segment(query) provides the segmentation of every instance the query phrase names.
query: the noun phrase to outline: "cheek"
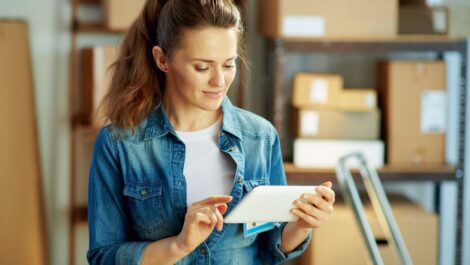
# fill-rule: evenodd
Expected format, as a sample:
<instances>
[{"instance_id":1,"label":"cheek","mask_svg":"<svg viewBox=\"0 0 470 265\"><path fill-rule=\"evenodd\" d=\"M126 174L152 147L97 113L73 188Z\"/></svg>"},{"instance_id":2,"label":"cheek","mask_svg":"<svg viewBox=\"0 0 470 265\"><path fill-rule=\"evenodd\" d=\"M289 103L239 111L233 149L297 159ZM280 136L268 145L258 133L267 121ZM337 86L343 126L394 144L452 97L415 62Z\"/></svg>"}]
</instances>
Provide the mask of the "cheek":
<instances>
[{"instance_id":1,"label":"cheek","mask_svg":"<svg viewBox=\"0 0 470 265\"><path fill-rule=\"evenodd\" d=\"M183 90L195 90L192 88L199 87L203 80L201 80L201 76L189 72L179 71L175 71L174 76L174 78L176 86Z\"/></svg>"},{"instance_id":2,"label":"cheek","mask_svg":"<svg viewBox=\"0 0 470 265\"><path fill-rule=\"evenodd\" d=\"M236 71L234 70L235 71L228 72L225 76L225 82L227 86L227 87L231 85L231 84L234 80L236 75Z\"/></svg>"}]
</instances>

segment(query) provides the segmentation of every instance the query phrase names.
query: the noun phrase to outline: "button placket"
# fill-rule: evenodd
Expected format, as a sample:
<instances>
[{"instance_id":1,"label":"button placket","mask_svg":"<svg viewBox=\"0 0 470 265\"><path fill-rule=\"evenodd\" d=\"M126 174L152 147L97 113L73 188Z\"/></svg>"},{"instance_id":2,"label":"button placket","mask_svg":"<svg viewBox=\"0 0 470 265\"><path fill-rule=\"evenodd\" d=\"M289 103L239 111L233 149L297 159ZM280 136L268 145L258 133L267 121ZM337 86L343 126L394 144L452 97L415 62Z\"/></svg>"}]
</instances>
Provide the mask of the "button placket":
<instances>
[{"instance_id":1,"label":"button placket","mask_svg":"<svg viewBox=\"0 0 470 265\"><path fill-rule=\"evenodd\" d=\"M205 248L200 248L199 251L201 255L205 255L206 253L206 252Z\"/></svg>"},{"instance_id":2,"label":"button placket","mask_svg":"<svg viewBox=\"0 0 470 265\"><path fill-rule=\"evenodd\" d=\"M239 184L242 184L243 182L243 177L241 176L239 176L237 181L238 181Z\"/></svg>"}]
</instances>

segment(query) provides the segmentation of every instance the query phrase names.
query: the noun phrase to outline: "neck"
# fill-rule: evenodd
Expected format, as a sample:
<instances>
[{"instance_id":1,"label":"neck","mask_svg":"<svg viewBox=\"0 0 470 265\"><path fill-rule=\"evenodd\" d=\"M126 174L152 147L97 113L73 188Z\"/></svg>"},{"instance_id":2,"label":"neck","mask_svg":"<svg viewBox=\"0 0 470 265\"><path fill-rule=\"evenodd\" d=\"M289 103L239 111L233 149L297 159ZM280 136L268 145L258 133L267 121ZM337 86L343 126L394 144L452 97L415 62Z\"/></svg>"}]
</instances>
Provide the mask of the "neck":
<instances>
[{"instance_id":1,"label":"neck","mask_svg":"<svg viewBox=\"0 0 470 265\"><path fill-rule=\"evenodd\" d=\"M170 93L165 93L163 96L163 106L166 114L170 122L173 126L176 131L194 131L203 129L208 127L213 124L221 117L222 113L221 107L217 110L213 111L207 111L190 104L182 104L179 99L180 98L169 95ZM165 91L170 92L170 90Z\"/></svg>"}]
</instances>

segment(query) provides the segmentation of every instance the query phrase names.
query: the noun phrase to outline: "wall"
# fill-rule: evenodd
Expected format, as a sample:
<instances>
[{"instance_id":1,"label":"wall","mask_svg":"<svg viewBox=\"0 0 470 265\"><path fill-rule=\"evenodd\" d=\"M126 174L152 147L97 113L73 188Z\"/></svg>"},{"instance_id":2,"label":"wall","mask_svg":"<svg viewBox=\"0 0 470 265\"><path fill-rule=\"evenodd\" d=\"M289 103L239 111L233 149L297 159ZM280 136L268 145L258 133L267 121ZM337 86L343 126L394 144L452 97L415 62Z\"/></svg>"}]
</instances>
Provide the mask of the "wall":
<instances>
[{"instance_id":1,"label":"wall","mask_svg":"<svg viewBox=\"0 0 470 265\"><path fill-rule=\"evenodd\" d=\"M36 98L36 110L38 122L38 132L43 184L43 189L45 197L48 234L50 243L50 258L51 264L67 264L68 194L69 159L68 98L68 71L69 33L67 32L69 23L69 10L68 1L52 0L1 0L0 5L0 18L7 18L22 19L28 22L29 27L30 45L32 56L35 94Z\"/></svg>"}]
</instances>

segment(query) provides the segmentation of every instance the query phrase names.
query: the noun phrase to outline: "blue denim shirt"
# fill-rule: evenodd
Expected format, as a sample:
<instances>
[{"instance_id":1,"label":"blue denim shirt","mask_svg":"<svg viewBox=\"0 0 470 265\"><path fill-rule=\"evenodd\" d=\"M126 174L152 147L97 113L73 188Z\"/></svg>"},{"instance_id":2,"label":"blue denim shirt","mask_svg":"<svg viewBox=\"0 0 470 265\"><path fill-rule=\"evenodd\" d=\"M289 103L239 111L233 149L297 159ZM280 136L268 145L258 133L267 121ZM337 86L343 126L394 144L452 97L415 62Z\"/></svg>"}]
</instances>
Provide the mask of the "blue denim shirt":
<instances>
[{"instance_id":1,"label":"blue denim shirt","mask_svg":"<svg viewBox=\"0 0 470 265\"><path fill-rule=\"evenodd\" d=\"M152 111L133 133L120 131L110 126L101 129L97 137L92 157L89 181L89 220L90 248L87 254L90 264L111 265L136 265L140 263L144 248L151 242L179 234L182 228L187 207L186 198L186 184L183 172L185 153L185 145L177 136L161 105ZM237 165L231 192L233 199L228 205L228 213L248 191L259 185L285 185L286 181L278 135L273 126L266 120L252 113L233 106L226 96L222 104L223 115L221 128L218 135L218 144L220 151L229 155ZM294 252L284 253L280 250L281 242L281 232L286 223L277 223L273 229L256 235L245 237L242 224L224 224L221 232L215 229L207 239L191 253L176 264L241 264L245 265L258 264L275 264L299 256L306 248L310 240L310 235Z\"/></svg>"}]
</instances>

